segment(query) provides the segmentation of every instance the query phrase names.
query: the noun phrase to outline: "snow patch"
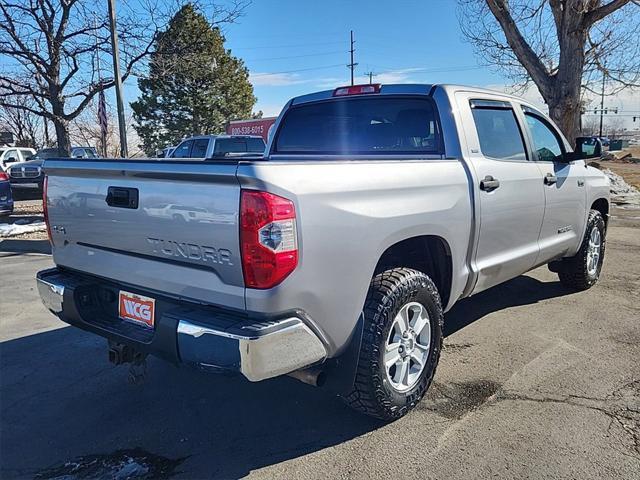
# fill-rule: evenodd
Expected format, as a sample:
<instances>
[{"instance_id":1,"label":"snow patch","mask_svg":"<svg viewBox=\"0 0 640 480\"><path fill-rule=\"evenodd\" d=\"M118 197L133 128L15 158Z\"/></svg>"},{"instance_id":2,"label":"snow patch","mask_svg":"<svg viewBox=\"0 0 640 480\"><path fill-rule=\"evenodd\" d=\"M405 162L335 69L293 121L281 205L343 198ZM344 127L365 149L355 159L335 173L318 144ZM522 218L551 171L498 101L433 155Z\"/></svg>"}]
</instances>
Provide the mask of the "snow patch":
<instances>
[{"instance_id":1,"label":"snow patch","mask_svg":"<svg viewBox=\"0 0 640 480\"><path fill-rule=\"evenodd\" d=\"M37 232L46 230L46 226L44 222L40 221L35 222L27 224L19 220L13 224L0 224L0 237L9 237L23 234L28 233Z\"/></svg>"},{"instance_id":2,"label":"snow patch","mask_svg":"<svg viewBox=\"0 0 640 480\"><path fill-rule=\"evenodd\" d=\"M624 205L633 208L636 206L640 206L640 191L625 181L623 177L608 169L604 169L603 171L610 181L610 185L611 201L618 205Z\"/></svg>"}]
</instances>

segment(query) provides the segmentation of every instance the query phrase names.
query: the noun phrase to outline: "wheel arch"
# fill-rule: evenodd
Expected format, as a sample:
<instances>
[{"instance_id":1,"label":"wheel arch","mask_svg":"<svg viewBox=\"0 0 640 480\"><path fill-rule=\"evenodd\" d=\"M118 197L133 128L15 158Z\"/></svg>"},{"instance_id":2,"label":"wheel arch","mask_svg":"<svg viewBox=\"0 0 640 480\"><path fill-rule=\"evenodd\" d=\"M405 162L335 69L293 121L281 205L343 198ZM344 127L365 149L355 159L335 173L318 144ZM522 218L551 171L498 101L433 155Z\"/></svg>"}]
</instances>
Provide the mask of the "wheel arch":
<instances>
[{"instance_id":1,"label":"wheel arch","mask_svg":"<svg viewBox=\"0 0 640 480\"><path fill-rule=\"evenodd\" d=\"M608 224L609 212L609 201L605 198L598 198L591 205L590 209L599 211L603 217L606 226Z\"/></svg>"},{"instance_id":2,"label":"wheel arch","mask_svg":"<svg viewBox=\"0 0 640 480\"><path fill-rule=\"evenodd\" d=\"M404 267L414 269L424 273L432 279L438 290L443 308L448 304L452 290L453 268L451 249L447 241L442 237L435 235L422 235L404 239L388 247L379 258L374 271L374 275L389 268Z\"/></svg>"}]
</instances>

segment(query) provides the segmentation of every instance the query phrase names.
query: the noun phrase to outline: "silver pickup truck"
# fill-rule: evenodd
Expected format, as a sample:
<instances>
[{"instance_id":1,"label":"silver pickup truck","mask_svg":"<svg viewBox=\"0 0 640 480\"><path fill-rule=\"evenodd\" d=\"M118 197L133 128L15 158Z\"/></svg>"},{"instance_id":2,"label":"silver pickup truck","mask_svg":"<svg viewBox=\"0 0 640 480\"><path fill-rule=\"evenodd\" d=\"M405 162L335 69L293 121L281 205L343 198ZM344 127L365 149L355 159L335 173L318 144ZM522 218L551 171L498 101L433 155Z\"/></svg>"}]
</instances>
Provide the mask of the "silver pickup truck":
<instances>
[{"instance_id":1,"label":"silver pickup truck","mask_svg":"<svg viewBox=\"0 0 640 480\"><path fill-rule=\"evenodd\" d=\"M263 159L216 161L180 159L159 160L46 160L45 213L56 267L37 273L38 289L46 307L64 321L108 339L110 360L139 366L147 354L210 371L238 371L252 382L287 374L307 382L333 389L357 410L388 421L401 417L421 400L433 378L442 348L444 313L458 301L546 263L570 289L586 290L598 280L603 262L609 205L609 182L601 172L586 165L581 145L574 151L548 117L523 99L481 89L447 85L362 85L320 92L291 99L282 111ZM166 205L180 205L185 215L166 215Z\"/></svg>"}]
</instances>

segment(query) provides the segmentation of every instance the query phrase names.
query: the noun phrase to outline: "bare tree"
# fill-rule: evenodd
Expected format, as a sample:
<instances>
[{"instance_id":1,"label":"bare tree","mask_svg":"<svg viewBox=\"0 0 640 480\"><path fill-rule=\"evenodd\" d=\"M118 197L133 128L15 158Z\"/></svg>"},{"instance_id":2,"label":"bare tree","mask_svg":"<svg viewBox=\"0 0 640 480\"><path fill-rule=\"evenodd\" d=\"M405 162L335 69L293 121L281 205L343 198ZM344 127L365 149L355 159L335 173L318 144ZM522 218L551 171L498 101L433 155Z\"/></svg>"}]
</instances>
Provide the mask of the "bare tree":
<instances>
[{"instance_id":1,"label":"bare tree","mask_svg":"<svg viewBox=\"0 0 640 480\"><path fill-rule=\"evenodd\" d=\"M70 123L69 128L70 139L73 145L95 147L99 153L100 151L99 147L101 139L101 129L99 124L96 120L98 113L98 102L94 99L82 113ZM106 157L113 158L118 157L120 149L118 134L118 128L116 122L117 118L112 108L108 107L106 111L107 116ZM127 127L127 140L129 147L129 153L130 157L136 157L143 156L141 150L137 144L141 142L133 127L134 121L133 116L130 112L125 119Z\"/></svg>"},{"instance_id":2,"label":"bare tree","mask_svg":"<svg viewBox=\"0 0 640 480\"><path fill-rule=\"evenodd\" d=\"M98 93L115 85L113 77L108 75L98 79L97 71L111 72L108 60L111 54L107 16L104 11L96 11L97 2L90 0L1 0L0 6L0 107L19 109L50 120L54 125L58 147L63 154L70 154L69 124L80 115ZM182 1L140 0L135 5L125 0L118 8L118 31L121 43L122 76L124 80L137 68L141 67L157 34L181 5ZM210 15L214 24L233 22L248 4L245 0L231 0L225 4L212 3L202 6ZM27 96L33 99L33 105L18 104L14 99Z\"/></svg>"},{"instance_id":3,"label":"bare tree","mask_svg":"<svg viewBox=\"0 0 640 480\"><path fill-rule=\"evenodd\" d=\"M460 22L463 33L475 47L477 52L486 64L498 67L523 87L533 81L547 104L550 115L569 139L574 139L580 134L581 96L584 90L595 91L605 74L609 85L609 94L617 93L622 88L638 86L640 81L640 2L636 0L458 0Z\"/></svg>"},{"instance_id":4,"label":"bare tree","mask_svg":"<svg viewBox=\"0 0 640 480\"><path fill-rule=\"evenodd\" d=\"M25 96L16 96L10 101L22 108L0 106L0 130L11 132L14 136L16 145L38 149L42 147L46 144L45 133L43 118L22 107L32 107L34 103L32 98Z\"/></svg>"}]
</instances>

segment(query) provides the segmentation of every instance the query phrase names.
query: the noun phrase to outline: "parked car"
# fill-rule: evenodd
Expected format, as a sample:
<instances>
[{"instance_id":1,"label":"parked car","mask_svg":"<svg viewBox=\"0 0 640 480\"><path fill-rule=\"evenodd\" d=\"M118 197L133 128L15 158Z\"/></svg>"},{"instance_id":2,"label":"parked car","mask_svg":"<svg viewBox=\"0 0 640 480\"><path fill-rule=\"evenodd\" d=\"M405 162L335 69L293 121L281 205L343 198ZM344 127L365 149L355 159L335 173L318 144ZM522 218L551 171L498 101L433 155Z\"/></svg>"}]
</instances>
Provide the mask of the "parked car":
<instances>
[{"instance_id":1,"label":"parked car","mask_svg":"<svg viewBox=\"0 0 640 480\"><path fill-rule=\"evenodd\" d=\"M156 152L156 156L159 158L169 158L175 149L174 145L171 147L167 147Z\"/></svg>"},{"instance_id":2,"label":"parked car","mask_svg":"<svg viewBox=\"0 0 640 480\"><path fill-rule=\"evenodd\" d=\"M16 163L12 163L7 170L12 187L19 188L33 188L42 189L44 175L42 166L45 159L60 157L58 148L46 148L40 150L27 161ZM85 159L98 158L95 148L91 147L72 147L71 152L72 157Z\"/></svg>"},{"instance_id":3,"label":"parked car","mask_svg":"<svg viewBox=\"0 0 640 480\"><path fill-rule=\"evenodd\" d=\"M253 382L285 374L338 393L356 410L386 420L398 419L417 405L433 380L442 346L444 313L459 301L546 263L568 289L585 290L597 283L603 263L609 207L609 183L603 172L585 165L585 153L573 150L554 123L527 100L483 89L446 85L361 85L315 93L291 99L279 117L265 157L213 163L47 160L46 213L56 268L38 272L38 289L46 307L66 322L108 339L111 361L139 365L147 354L210 371L237 371ZM165 204L222 212L232 222L187 222L147 214L146 208ZM79 192L102 195L112 221L59 207L61 200Z\"/></svg>"},{"instance_id":4,"label":"parked car","mask_svg":"<svg viewBox=\"0 0 640 480\"><path fill-rule=\"evenodd\" d=\"M225 158L232 156L259 156L263 155L265 147L265 143L261 136L237 135L207 135L203 136L196 136L185 139L177 146L169 156L171 158L194 158L198 159Z\"/></svg>"},{"instance_id":5,"label":"parked car","mask_svg":"<svg viewBox=\"0 0 640 480\"><path fill-rule=\"evenodd\" d=\"M161 218L172 219L181 222L214 222L218 217L213 213L204 208L200 207L171 204L160 204L143 208L147 215Z\"/></svg>"},{"instance_id":6,"label":"parked car","mask_svg":"<svg viewBox=\"0 0 640 480\"><path fill-rule=\"evenodd\" d=\"M35 155L36 151L32 148L18 147L0 147L0 168L2 171L6 171L10 165L28 160L31 156Z\"/></svg>"},{"instance_id":7,"label":"parked car","mask_svg":"<svg viewBox=\"0 0 640 480\"><path fill-rule=\"evenodd\" d=\"M14 205L10 184L8 176L5 172L0 171L0 216L4 216L9 215L13 213Z\"/></svg>"}]
</instances>

